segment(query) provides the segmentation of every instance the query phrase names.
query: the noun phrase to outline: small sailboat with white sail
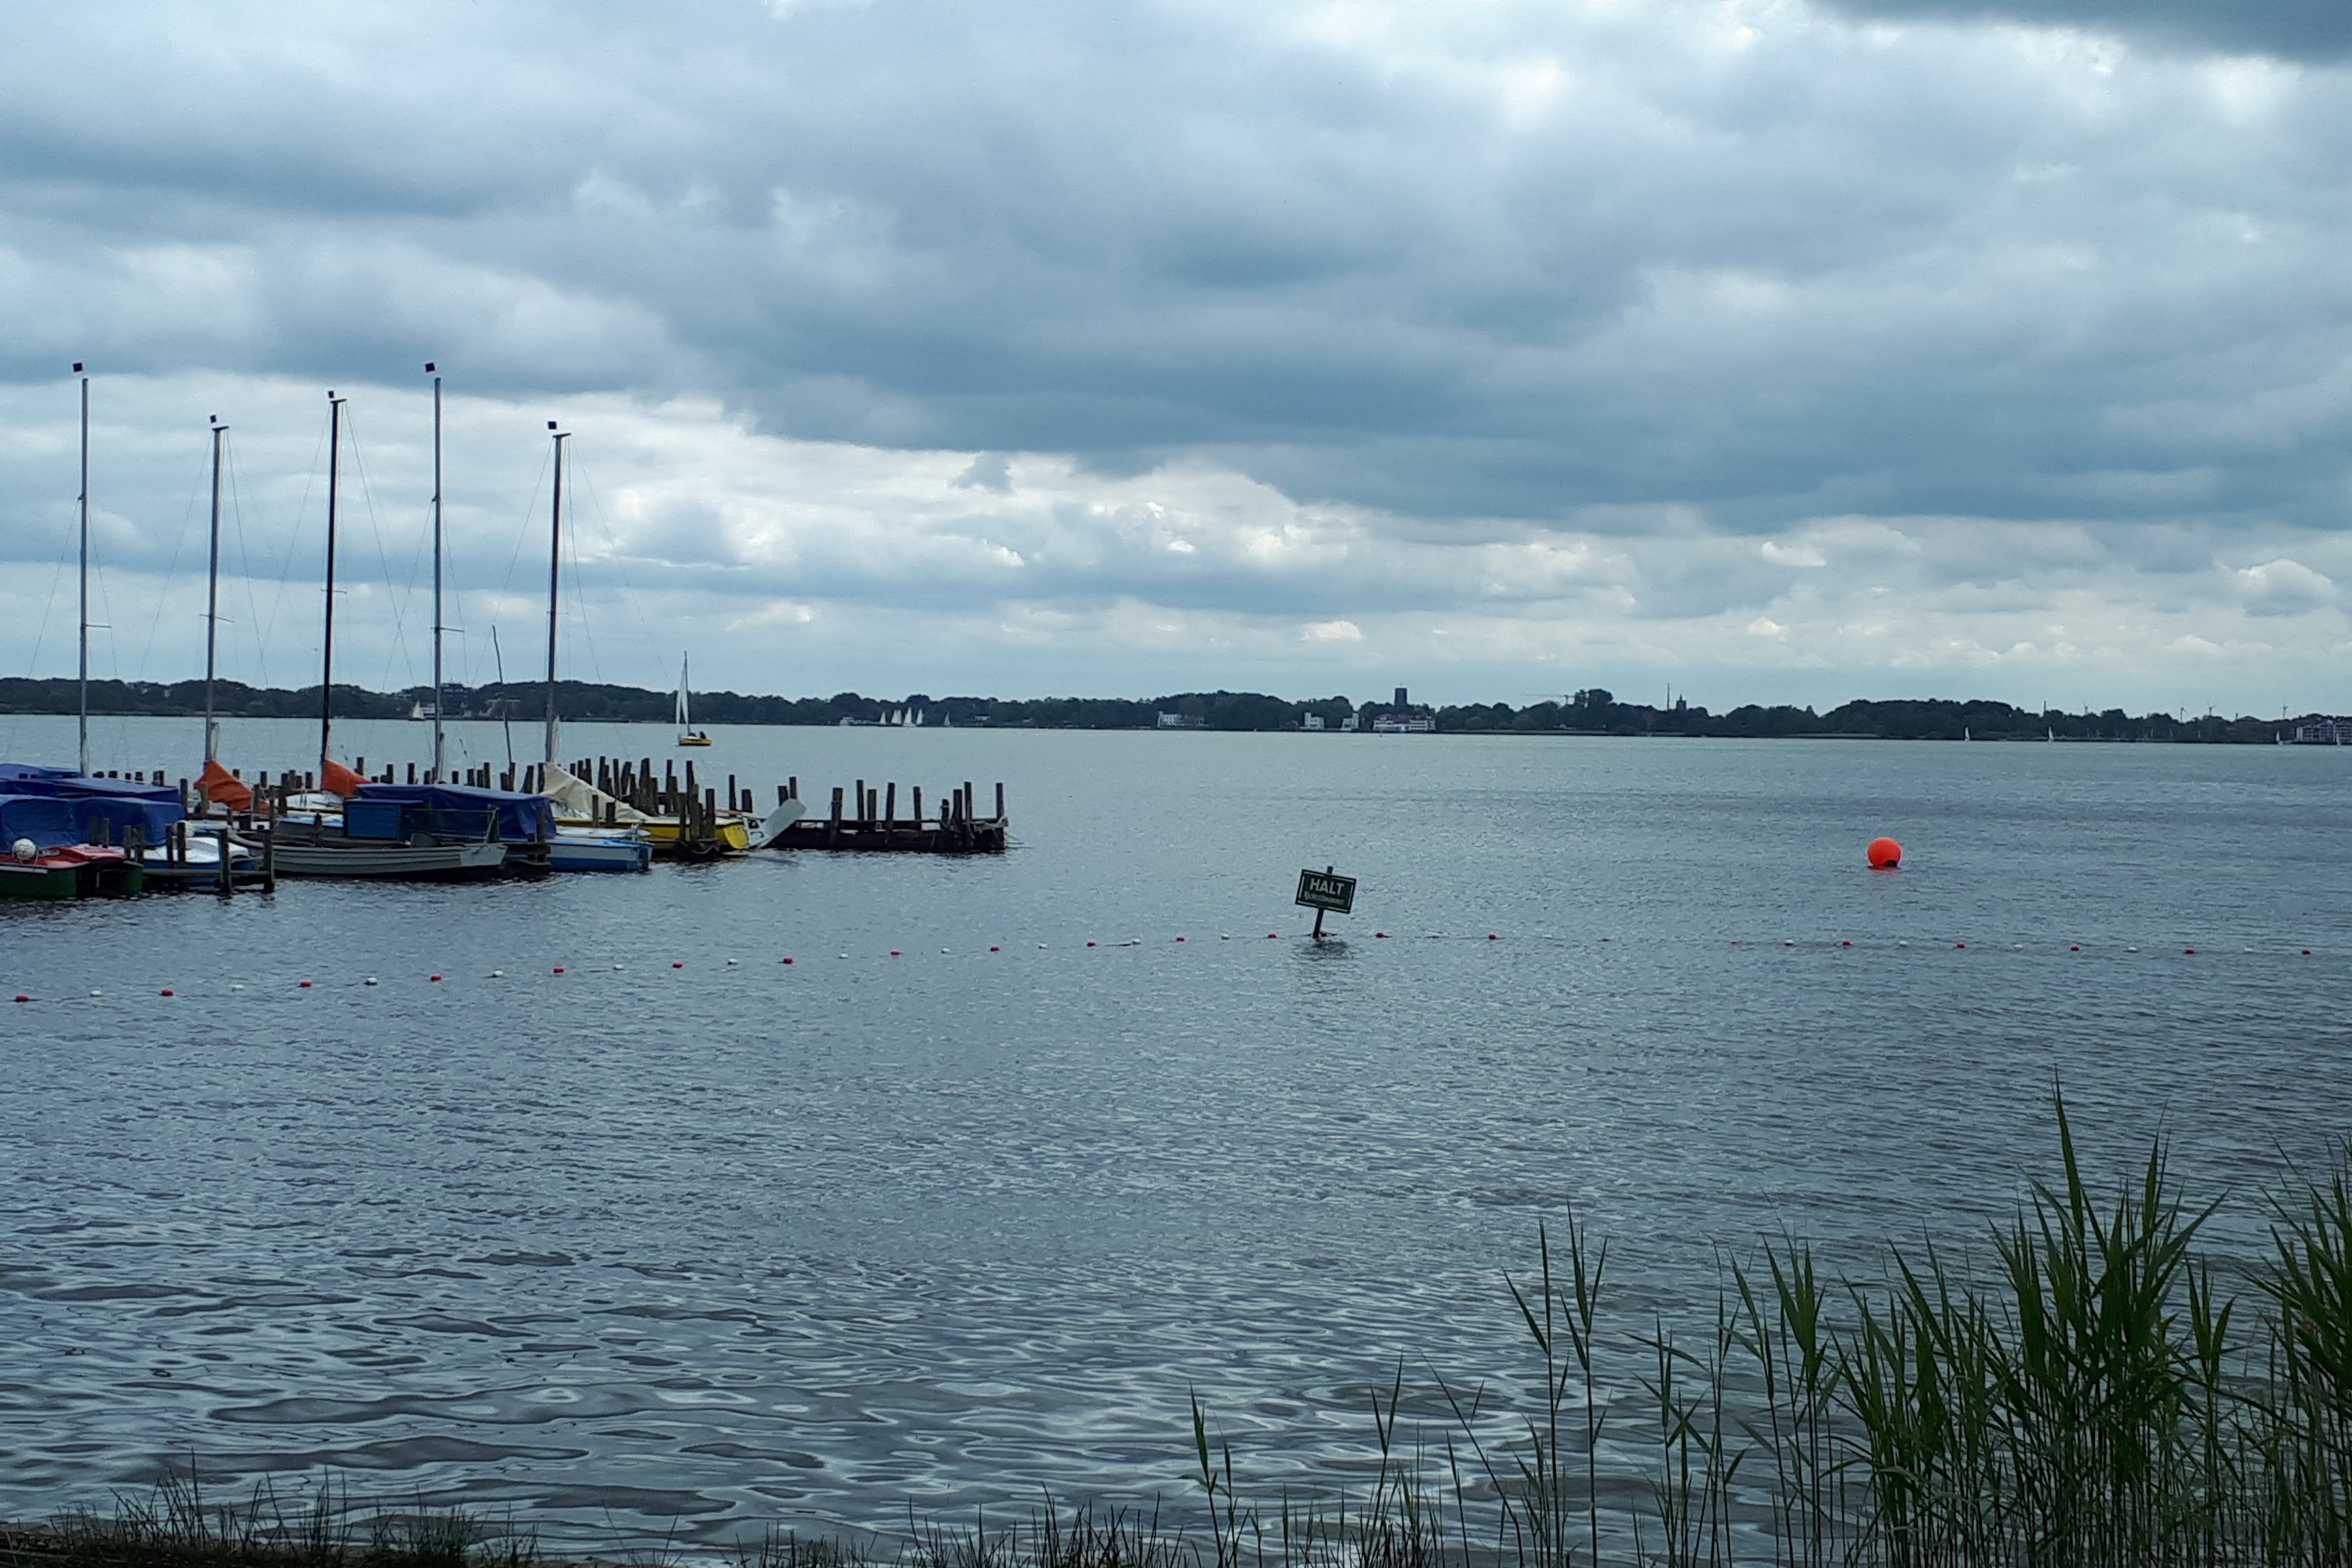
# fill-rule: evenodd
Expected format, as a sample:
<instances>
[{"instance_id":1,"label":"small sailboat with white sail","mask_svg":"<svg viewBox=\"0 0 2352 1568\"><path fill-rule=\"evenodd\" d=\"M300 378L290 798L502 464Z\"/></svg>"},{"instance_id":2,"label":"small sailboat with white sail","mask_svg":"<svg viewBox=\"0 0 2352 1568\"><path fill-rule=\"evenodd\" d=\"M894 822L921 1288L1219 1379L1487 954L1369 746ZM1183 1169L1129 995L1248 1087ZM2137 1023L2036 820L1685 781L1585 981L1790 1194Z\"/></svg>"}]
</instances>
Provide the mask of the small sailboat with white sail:
<instances>
[{"instance_id":1,"label":"small sailboat with white sail","mask_svg":"<svg viewBox=\"0 0 2352 1568\"><path fill-rule=\"evenodd\" d=\"M681 673L675 699L675 721L678 732L677 744L681 747L707 747L714 743L707 732L694 729L691 724L689 697L689 661L688 656L682 654Z\"/></svg>"}]
</instances>

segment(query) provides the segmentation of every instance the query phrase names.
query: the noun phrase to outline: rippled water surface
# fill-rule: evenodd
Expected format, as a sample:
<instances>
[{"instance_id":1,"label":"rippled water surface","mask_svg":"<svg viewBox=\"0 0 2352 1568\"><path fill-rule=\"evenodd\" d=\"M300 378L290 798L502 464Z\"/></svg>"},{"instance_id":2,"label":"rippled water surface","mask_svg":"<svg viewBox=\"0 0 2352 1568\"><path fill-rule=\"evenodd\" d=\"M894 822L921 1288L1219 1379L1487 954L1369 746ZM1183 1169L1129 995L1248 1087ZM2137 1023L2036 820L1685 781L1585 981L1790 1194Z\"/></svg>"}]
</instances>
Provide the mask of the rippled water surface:
<instances>
[{"instance_id":1,"label":"rippled water surface","mask_svg":"<svg viewBox=\"0 0 2352 1568\"><path fill-rule=\"evenodd\" d=\"M1363 1387L1405 1358L1473 1378L1522 1365L1500 1277L1570 1204L1610 1235L1624 1322L1711 1301L1716 1247L1788 1229L1859 1268L1884 1237L1974 1235L2049 1163L2056 1081L2107 1168L2161 1130L2199 1191L2248 1194L2348 1130L2346 754L2292 749L764 730L724 732L698 765L771 784L1006 783L1018 847L1000 858L803 857L476 888L286 885L277 896L0 908L0 987L36 998L0 1016L0 1518L99 1500L192 1452L216 1480L338 1468L359 1493L465 1500L602 1541L632 1531L716 1542L774 1519L869 1523L1027 1495L1180 1492L1196 1388L1259 1474L1317 1472L1364 1451ZM1319 950L1288 899L1302 866L1358 874L1360 910ZM100 766L177 765L192 724L106 721ZM227 746L247 766L299 764L307 731L251 722ZM422 725L349 725L348 744L378 764L422 755ZM12 757L66 756L71 721L4 721ZM578 726L566 750L644 753L662 732ZM1863 843L1888 830L1910 851L1897 875L1864 869ZM479 761L504 757L499 731L470 726L458 742Z\"/></svg>"}]
</instances>

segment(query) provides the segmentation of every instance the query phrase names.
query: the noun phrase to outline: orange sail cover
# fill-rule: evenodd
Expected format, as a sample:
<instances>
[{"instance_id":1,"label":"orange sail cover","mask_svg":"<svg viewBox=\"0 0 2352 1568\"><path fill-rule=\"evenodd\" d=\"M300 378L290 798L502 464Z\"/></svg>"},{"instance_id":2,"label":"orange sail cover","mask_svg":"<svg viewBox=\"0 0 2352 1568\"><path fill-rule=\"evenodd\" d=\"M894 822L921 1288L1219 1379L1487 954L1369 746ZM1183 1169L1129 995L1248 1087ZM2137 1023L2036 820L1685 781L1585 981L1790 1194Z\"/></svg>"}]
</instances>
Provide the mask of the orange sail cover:
<instances>
[{"instance_id":1,"label":"orange sail cover","mask_svg":"<svg viewBox=\"0 0 2352 1568\"><path fill-rule=\"evenodd\" d=\"M197 792L208 800L235 811L250 811L254 799L253 791L216 760L207 763L196 784Z\"/></svg>"}]
</instances>

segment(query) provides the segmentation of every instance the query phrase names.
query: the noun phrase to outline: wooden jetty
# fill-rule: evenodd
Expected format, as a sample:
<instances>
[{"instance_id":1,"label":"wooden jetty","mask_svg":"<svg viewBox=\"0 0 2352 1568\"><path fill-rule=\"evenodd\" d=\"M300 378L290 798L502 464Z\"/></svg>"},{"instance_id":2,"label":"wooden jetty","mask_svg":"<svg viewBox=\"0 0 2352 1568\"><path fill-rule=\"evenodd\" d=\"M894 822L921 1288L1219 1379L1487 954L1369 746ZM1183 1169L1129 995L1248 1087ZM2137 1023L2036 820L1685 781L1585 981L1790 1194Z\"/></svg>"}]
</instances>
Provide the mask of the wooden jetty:
<instances>
[{"instance_id":1,"label":"wooden jetty","mask_svg":"<svg viewBox=\"0 0 2352 1568\"><path fill-rule=\"evenodd\" d=\"M970 781L933 796L934 812L926 816L923 789L909 788L908 815L899 815L899 786L894 782L872 790L860 779L851 791L835 787L828 816L804 815L769 847L772 848L949 854L999 853L1007 847L1009 826L1003 783L994 785L993 815L979 816L975 788ZM700 782L694 761L667 759L657 774L652 760L591 757L569 763L569 771L614 799L650 817L677 819L689 843L718 842L729 821L758 823L768 814L754 791L729 773L723 788ZM795 775L775 788L776 805L801 801L800 780ZM534 770L525 769L521 787L531 788Z\"/></svg>"},{"instance_id":2,"label":"wooden jetty","mask_svg":"<svg viewBox=\"0 0 2352 1568\"><path fill-rule=\"evenodd\" d=\"M780 849L962 855L1002 853L1009 847L1009 821L1003 783L994 784L992 814L981 815L976 787L969 781L932 796L928 816L924 789L911 785L903 816L898 783L871 787L861 778L850 789L834 788L826 815L803 815L770 847ZM656 855L693 858L740 851L747 841L746 829L767 817L755 791L730 773L722 785L703 783L693 760L666 759L658 771L652 757L631 759L597 756L571 761L568 771L618 804L675 832L656 837ZM464 769L457 782L477 787L532 792L544 783L539 764ZM274 774L265 772L253 780L258 799L283 812L289 796L316 787L314 775L298 769ZM400 783L396 767L370 772L364 759L356 759L354 770L372 783ZM774 788L776 805L802 799L796 775ZM240 837L255 837L256 817L237 818ZM236 886L258 879L258 873L236 872ZM418 783L416 765L410 763L405 783ZM181 781L184 798L191 799L186 780Z\"/></svg>"},{"instance_id":3,"label":"wooden jetty","mask_svg":"<svg viewBox=\"0 0 2352 1568\"><path fill-rule=\"evenodd\" d=\"M833 788L829 813L823 818L806 815L786 830L774 847L783 849L949 854L1003 853L1008 846L1009 826L1003 783L995 784L992 816L978 816L973 785L968 781L942 796L935 796L936 814L926 817L922 788L911 788L908 816L899 816L897 783L871 790L861 778L851 791Z\"/></svg>"}]
</instances>

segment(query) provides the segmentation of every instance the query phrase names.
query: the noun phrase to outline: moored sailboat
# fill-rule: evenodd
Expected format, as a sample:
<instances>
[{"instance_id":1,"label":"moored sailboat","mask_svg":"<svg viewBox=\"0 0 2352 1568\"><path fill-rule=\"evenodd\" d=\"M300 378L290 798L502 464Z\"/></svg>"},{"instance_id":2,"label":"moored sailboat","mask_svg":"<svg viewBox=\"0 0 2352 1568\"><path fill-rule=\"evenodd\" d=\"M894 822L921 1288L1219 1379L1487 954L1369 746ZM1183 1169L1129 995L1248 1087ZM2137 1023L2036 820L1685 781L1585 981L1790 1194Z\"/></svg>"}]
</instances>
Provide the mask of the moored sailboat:
<instances>
[{"instance_id":1,"label":"moored sailboat","mask_svg":"<svg viewBox=\"0 0 2352 1568\"><path fill-rule=\"evenodd\" d=\"M508 860L508 845L492 839L471 841L445 838L429 831L398 837L398 820L352 809L366 781L332 759L332 666L342 399L328 392L331 413L319 784L322 790L343 799L341 812L317 811L280 817L271 826L278 871L293 876L417 879L468 879L497 874ZM389 820L395 831L378 837Z\"/></svg>"},{"instance_id":2,"label":"moored sailboat","mask_svg":"<svg viewBox=\"0 0 2352 1568\"><path fill-rule=\"evenodd\" d=\"M562 871L641 871L649 869L653 853L652 841L635 826L615 822L563 824L559 814L562 804L558 797L543 793L534 797L548 802L551 830L544 850L549 869ZM544 761L541 790L554 774L565 774L559 763L558 634L560 620L560 571L567 433L548 422L554 447L551 529Z\"/></svg>"}]
</instances>

